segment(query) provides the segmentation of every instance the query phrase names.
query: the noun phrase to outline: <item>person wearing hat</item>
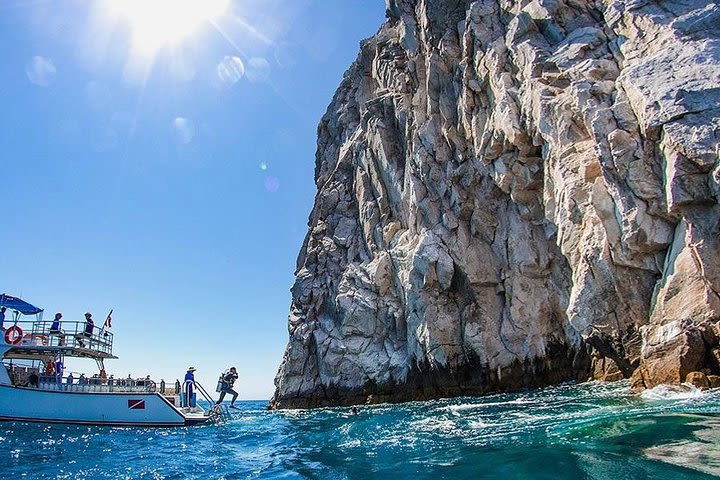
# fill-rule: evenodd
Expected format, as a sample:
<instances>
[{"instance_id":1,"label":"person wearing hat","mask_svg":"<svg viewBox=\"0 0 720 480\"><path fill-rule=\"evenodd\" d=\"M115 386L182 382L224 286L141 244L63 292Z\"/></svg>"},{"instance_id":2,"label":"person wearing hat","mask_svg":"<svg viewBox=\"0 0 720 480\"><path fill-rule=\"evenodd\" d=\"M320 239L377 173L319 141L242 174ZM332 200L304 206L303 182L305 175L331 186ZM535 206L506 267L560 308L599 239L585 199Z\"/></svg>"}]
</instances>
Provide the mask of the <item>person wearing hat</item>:
<instances>
[{"instance_id":1,"label":"person wearing hat","mask_svg":"<svg viewBox=\"0 0 720 480\"><path fill-rule=\"evenodd\" d=\"M53 336L57 336L58 340L58 345L63 347L65 338L64 333L61 329L61 325L62 313L56 313L48 333Z\"/></svg>"},{"instance_id":2,"label":"person wearing hat","mask_svg":"<svg viewBox=\"0 0 720 480\"><path fill-rule=\"evenodd\" d=\"M86 312L85 315L85 335L90 337L93 335L94 323L93 318L92 320L92 315L90 312Z\"/></svg>"},{"instance_id":3,"label":"person wearing hat","mask_svg":"<svg viewBox=\"0 0 720 480\"><path fill-rule=\"evenodd\" d=\"M61 330L60 329L60 321L62 317L62 313L59 312L55 314L55 315L49 331L50 334L59 334Z\"/></svg>"},{"instance_id":4,"label":"person wearing hat","mask_svg":"<svg viewBox=\"0 0 720 480\"><path fill-rule=\"evenodd\" d=\"M230 405L231 408L237 408L234 404L239 394L232 388L235 382L238 378L236 367L231 367L229 371L222 375L222 379L221 392L220 396L216 404L220 404L224 399L226 394L229 393L233 395Z\"/></svg>"},{"instance_id":5,"label":"person wearing hat","mask_svg":"<svg viewBox=\"0 0 720 480\"><path fill-rule=\"evenodd\" d=\"M94 326L94 322L92 318L92 314L89 312L85 312L85 326L83 331L77 338L79 345L84 348L85 346L84 341L79 337L83 336L90 339L92 338Z\"/></svg>"},{"instance_id":6,"label":"person wearing hat","mask_svg":"<svg viewBox=\"0 0 720 480\"><path fill-rule=\"evenodd\" d=\"M184 388L185 396L184 407L195 407L194 397L194 390L195 384L194 373L196 370L194 366L190 366L187 371L184 378Z\"/></svg>"}]
</instances>

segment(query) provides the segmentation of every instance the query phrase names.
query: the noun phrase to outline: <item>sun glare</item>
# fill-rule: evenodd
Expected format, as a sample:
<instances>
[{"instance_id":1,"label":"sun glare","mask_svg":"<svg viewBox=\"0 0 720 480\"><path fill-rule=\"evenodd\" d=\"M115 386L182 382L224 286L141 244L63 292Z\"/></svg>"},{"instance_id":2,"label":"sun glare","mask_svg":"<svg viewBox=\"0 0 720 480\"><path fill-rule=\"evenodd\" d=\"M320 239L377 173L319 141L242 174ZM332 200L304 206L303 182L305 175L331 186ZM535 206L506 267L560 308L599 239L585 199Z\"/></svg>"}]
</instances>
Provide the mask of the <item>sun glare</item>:
<instances>
[{"instance_id":1,"label":"sun glare","mask_svg":"<svg viewBox=\"0 0 720 480\"><path fill-rule=\"evenodd\" d=\"M127 21L132 33L133 48L138 52L148 55L154 55L159 48L181 42L201 27L219 18L227 8L229 0L107 0L110 13Z\"/></svg>"}]
</instances>

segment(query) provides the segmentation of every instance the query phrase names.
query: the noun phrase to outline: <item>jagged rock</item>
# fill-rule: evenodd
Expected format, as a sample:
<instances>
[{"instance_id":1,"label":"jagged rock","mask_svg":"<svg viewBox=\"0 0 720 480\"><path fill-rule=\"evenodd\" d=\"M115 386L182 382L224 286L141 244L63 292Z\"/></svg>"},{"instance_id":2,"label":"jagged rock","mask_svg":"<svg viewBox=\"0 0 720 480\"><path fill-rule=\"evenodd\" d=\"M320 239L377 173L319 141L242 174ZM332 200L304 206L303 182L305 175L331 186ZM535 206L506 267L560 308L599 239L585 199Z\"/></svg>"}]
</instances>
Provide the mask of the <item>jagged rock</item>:
<instances>
[{"instance_id":1,"label":"jagged rock","mask_svg":"<svg viewBox=\"0 0 720 480\"><path fill-rule=\"evenodd\" d=\"M409 400L531 387L572 379L633 377L634 389L683 380L692 371L720 372L715 341L720 310L720 106L720 5L698 0L636 1L610 0L386 0L387 21L375 36L363 42L358 60L349 68L319 127L315 179L318 190L305 242L299 255L289 323L290 341L276 379L273 407L302 407L377 401Z\"/></svg>"},{"instance_id":2,"label":"jagged rock","mask_svg":"<svg viewBox=\"0 0 720 480\"><path fill-rule=\"evenodd\" d=\"M660 384L677 384L683 382L689 373L702 369L706 364L706 356L707 350L701 332L688 321L674 321L658 327L652 325L645 328L643 334L642 361L638 369L633 374L633 389L637 391L646 388L651 388Z\"/></svg>"},{"instance_id":3,"label":"jagged rock","mask_svg":"<svg viewBox=\"0 0 720 480\"><path fill-rule=\"evenodd\" d=\"M593 358L592 379L611 382L621 380L627 376L618 368L616 363L612 359L607 357L598 356Z\"/></svg>"},{"instance_id":4,"label":"jagged rock","mask_svg":"<svg viewBox=\"0 0 720 480\"><path fill-rule=\"evenodd\" d=\"M708 378L705 374L701 372L696 371L688 374L685 379L685 383L691 384L700 389L705 389L710 388L710 382Z\"/></svg>"},{"instance_id":5,"label":"jagged rock","mask_svg":"<svg viewBox=\"0 0 720 480\"><path fill-rule=\"evenodd\" d=\"M711 350L711 361L714 367L715 372L716 371L720 371L720 348L715 348Z\"/></svg>"}]
</instances>

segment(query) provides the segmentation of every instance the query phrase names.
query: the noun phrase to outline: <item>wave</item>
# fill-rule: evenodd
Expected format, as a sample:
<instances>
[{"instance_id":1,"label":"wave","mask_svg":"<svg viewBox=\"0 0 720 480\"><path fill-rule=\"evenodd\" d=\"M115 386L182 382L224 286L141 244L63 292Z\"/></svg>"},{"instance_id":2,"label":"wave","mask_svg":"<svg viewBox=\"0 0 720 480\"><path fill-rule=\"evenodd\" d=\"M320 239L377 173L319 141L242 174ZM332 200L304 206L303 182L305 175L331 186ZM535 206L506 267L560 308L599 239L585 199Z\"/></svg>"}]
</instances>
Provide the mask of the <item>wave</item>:
<instances>
[{"instance_id":1,"label":"wave","mask_svg":"<svg viewBox=\"0 0 720 480\"><path fill-rule=\"evenodd\" d=\"M705 393L701 390L691 384L673 385L667 385L663 384L647 390L643 391L640 396L645 400L650 401L669 401L693 399L701 398Z\"/></svg>"}]
</instances>

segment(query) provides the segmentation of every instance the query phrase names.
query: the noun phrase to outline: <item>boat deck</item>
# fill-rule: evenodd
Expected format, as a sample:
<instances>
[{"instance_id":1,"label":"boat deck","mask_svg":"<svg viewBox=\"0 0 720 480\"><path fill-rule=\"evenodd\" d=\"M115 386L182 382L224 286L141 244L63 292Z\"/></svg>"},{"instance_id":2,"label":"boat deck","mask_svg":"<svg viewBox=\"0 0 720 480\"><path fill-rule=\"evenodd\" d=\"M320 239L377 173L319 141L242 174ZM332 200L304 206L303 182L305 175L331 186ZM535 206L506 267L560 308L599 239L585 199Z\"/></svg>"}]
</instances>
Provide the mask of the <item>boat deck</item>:
<instances>
[{"instance_id":1,"label":"boat deck","mask_svg":"<svg viewBox=\"0 0 720 480\"><path fill-rule=\"evenodd\" d=\"M8 358L25 358L29 355L56 355L60 354L68 356L92 358L113 359L117 358L112 354L114 337L112 333L102 328L92 327L92 334L85 322L71 321L62 321L59 330L51 330L52 322L40 321L21 321L12 324L22 329L22 336L4 356Z\"/></svg>"}]
</instances>

